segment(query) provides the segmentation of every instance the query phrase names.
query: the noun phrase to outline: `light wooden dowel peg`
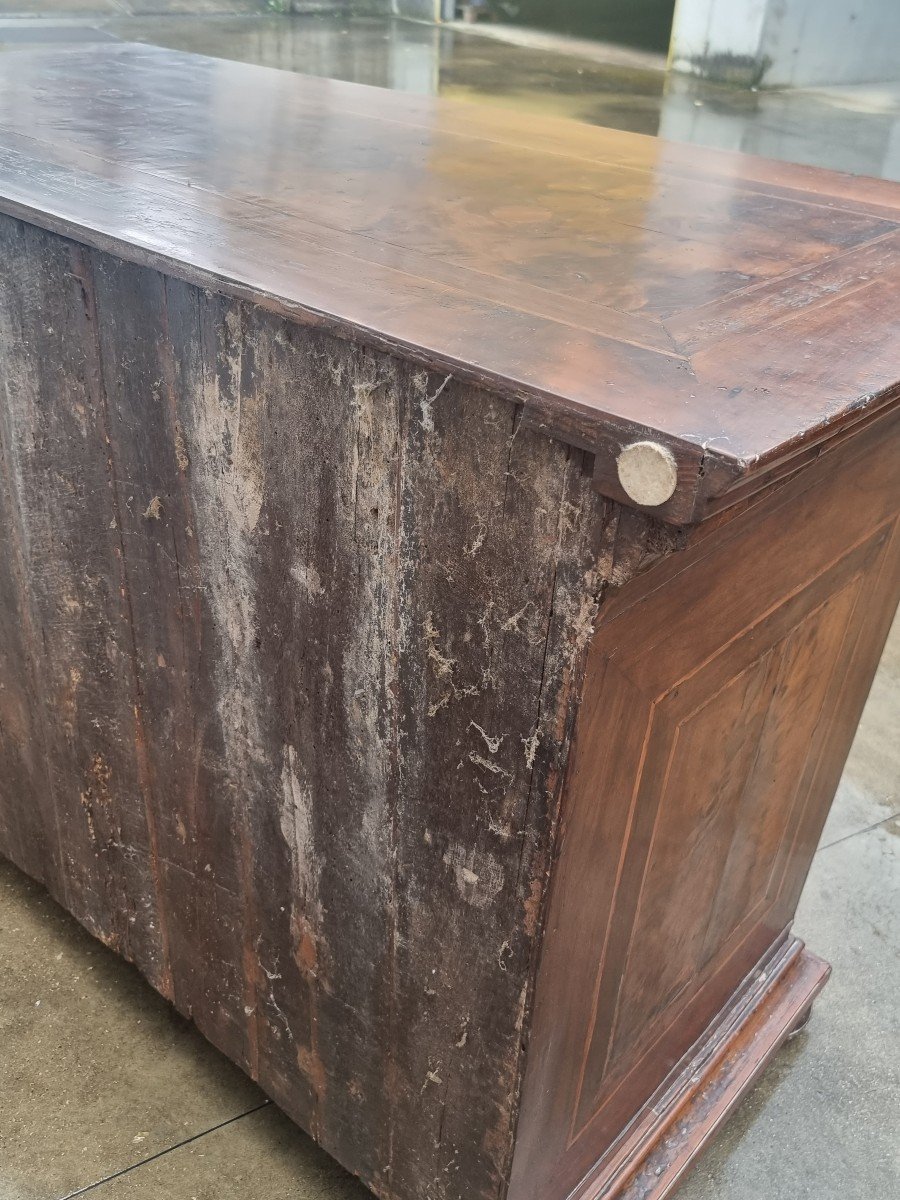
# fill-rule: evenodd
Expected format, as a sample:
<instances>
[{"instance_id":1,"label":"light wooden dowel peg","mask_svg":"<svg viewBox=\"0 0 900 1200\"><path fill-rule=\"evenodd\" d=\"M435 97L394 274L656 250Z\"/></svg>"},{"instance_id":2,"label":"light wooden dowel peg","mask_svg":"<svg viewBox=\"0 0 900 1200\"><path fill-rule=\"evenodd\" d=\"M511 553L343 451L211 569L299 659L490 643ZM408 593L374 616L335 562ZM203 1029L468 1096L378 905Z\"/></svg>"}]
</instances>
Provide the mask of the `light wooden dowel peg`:
<instances>
[{"instance_id":1,"label":"light wooden dowel peg","mask_svg":"<svg viewBox=\"0 0 900 1200\"><path fill-rule=\"evenodd\" d=\"M620 484L628 496L634 503L644 506L658 506L671 499L675 492L678 478L676 461L672 453L663 445L650 441L639 441L625 447L617 457L617 471Z\"/></svg>"}]
</instances>

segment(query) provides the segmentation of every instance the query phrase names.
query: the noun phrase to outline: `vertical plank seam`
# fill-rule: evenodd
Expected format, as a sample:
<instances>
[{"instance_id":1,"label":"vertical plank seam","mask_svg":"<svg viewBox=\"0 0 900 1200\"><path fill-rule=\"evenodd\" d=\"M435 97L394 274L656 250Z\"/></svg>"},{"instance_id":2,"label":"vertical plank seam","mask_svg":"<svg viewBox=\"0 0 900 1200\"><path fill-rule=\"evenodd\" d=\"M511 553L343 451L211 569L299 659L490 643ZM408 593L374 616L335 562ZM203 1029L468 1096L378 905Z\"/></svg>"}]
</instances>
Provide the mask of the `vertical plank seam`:
<instances>
[{"instance_id":1,"label":"vertical plank seam","mask_svg":"<svg viewBox=\"0 0 900 1200\"><path fill-rule=\"evenodd\" d=\"M516 1135L521 1113L521 1100L527 1061L530 1023L525 1018L533 1006L545 924L548 910L550 873L561 827L559 804L563 784L569 769L577 699L581 691L591 639L589 637L576 656L571 677L568 682L565 704L568 710L554 788L554 803L546 836L547 856L544 868L544 881L525 978L523 1030L519 1037L515 1082L510 1113L510 1135L505 1166L497 1189L497 1200L502 1200L508 1191L516 1148ZM539 732L545 688L546 668L556 606L558 570L566 521L565 516L571 463L574 454L581 453L567 446L566 464L561 492L559 524L554 560L554 572L541 671L535 732ZM611 518L617 518L618 510L607 503L598 519L606 525ZM536 767L532 764L525 818L526 829L533 791ZM595 596L598 610L608 581L605 571ZM523 838L520 854L516 891L518 896L525 846Z\"/></svg>"}]
</instances>

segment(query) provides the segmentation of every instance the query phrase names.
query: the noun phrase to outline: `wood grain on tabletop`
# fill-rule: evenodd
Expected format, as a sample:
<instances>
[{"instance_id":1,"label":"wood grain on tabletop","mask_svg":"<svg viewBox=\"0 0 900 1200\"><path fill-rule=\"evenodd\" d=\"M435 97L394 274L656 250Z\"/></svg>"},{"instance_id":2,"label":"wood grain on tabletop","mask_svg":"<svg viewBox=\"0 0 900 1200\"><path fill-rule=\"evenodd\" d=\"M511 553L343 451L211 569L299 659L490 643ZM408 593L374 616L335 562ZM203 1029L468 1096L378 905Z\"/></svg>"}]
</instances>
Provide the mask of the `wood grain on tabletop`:
<instances>
[{"instance_id":1,"label":"wood grain on tabletop","mask_svg":"<svg viewBox=\"0 0 900 1200\"><path fill-rule=\"evenodd\" d=\"M0 70L0 209L204 284L235 292L389 349L394 348L525 401L525 419L586 449L648 431L674 450L679 464L679 494L661 514L688 520L702 514L698 499L724 490L896 396L900 363L900 188L893 184L685 146L636 135L138 46L121 45L7 56Z\"/></svg>"}]
</instances>

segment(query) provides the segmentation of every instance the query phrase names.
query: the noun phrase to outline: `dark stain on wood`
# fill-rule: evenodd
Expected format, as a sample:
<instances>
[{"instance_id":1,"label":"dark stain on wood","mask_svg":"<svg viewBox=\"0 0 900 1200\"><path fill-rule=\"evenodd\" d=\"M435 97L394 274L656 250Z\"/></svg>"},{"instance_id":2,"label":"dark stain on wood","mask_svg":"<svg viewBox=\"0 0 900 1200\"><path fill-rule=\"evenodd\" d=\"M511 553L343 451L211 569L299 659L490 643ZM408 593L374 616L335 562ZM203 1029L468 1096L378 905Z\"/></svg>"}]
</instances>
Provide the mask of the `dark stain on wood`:
<instances>
[{"instance_id":1,"label":"dark stain on wood","mask_svg":"<svg viewBox=\"0 0 900 1200\"><path fill-rule=\"evenodd\" d=\"M4 849L28 870L56 845L55 821L65 834L48 886L92 931L127 957L343 1162L387 1194L498 1192L507 1171L525 1015L543 891L585 652L604 585L650 560L674 538L640 517L648 547L622 556L619 513L593 491L586 455L525 428L516 405L378 354L3 218L2 342L7 381L3 448L10 537L18 524L21 544L8 558L5 654L22 663L31 605L33 685L15 703L18 735L3 737L7 787L42 795L37 765L12 760L45 745L53 803L41 825L4 840Z\"/></svg>"}]
</instances>

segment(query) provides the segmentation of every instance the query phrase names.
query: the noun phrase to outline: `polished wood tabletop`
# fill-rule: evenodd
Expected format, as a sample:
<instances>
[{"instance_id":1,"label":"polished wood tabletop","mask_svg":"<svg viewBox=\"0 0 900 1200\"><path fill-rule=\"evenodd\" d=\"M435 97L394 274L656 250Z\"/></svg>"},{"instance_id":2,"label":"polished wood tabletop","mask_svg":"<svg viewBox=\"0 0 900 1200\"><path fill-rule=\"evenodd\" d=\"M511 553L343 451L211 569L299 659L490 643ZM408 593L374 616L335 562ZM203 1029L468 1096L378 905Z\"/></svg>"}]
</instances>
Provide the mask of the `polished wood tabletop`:
<instances>
[{"instance_id":1,"label":"polished wood tabletop","mask_svg":"<svg viewBox=\"0 0 900 1200\"><path fill-rule=\"evenodd\" d=\"M10 54L0 59L0 211L212 288L228 292L502 392L522 402L526 421L596 453L601 490L617 494L609 460L625 442L649 435L673 451L679 466L678 490L661 514L675 521L696 520L715 508L716 497L740 495L900 397L900 185L714 151L561 120L412 95L124 43Z\"/></svg>"}]
</instances>

